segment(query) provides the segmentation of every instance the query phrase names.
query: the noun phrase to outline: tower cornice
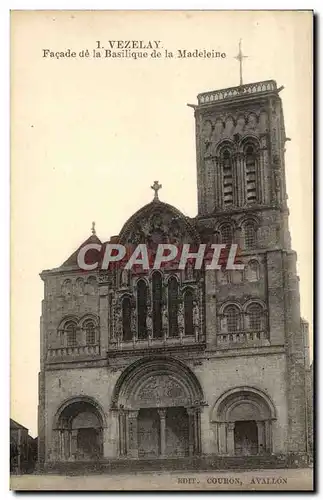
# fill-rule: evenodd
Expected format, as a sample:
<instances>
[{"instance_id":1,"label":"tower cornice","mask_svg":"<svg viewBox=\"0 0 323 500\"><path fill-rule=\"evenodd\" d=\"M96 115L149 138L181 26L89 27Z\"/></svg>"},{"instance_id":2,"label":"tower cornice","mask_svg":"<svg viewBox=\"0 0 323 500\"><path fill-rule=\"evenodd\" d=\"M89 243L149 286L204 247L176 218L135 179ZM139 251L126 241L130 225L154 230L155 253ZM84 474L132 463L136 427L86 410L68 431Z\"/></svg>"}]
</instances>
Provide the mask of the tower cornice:
<instances>
[{"instance_id":1,"label":"tower cornice","mask_svg":"<svg viewBox=\"0 0 323 500\"><path fill-rule=\"evenodd\" d=\"M233 102L255 98L259 99L260 96L278 95L279 89L277 87L276 81L272 80L267 80L263 81L232 87L201 93L197 95L198 102L198 108L205 107L212 105L221 104L224 100L226 104L230 101Z\"/></svg>"}]
</instances>

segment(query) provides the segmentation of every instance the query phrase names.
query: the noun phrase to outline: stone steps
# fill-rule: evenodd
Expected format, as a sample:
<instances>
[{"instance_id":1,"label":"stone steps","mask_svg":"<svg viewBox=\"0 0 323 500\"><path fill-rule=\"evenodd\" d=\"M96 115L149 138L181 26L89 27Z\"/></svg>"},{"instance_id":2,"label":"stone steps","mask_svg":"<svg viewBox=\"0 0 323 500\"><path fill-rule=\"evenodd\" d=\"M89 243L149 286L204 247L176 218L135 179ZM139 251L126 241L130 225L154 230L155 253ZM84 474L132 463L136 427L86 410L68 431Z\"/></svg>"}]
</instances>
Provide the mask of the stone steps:
<instances>
[{"instance_id":1,"label":"stone steps","mask_svg":"<svg viewBox=\"0 0 323 500\"><path fill-rule=\"evenodd\" d=\"M211 456L190 457L176 458L154 459L120 459L80 462L64 462L48 463L45 467L44 472L48 473L69 475L115 473L127 473L169 471L192 471L237 470L246 470L288 468L307 467L307 457L303 455L301 456L279 456L275 455L261 456L242 456L238 457L218 456Z\"/></svg>"}]
</instances>

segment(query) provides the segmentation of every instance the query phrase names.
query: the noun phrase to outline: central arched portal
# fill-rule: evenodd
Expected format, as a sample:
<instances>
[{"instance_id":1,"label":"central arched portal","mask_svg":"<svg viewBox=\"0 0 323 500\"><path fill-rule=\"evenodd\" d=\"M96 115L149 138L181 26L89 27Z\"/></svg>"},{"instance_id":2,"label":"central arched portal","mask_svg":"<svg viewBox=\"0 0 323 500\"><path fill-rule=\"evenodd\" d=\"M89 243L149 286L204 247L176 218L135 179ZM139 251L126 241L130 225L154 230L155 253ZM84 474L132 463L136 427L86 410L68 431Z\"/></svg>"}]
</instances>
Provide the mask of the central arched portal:
<instances>
[{"instance_id":1,"label":"central arched portal","mask_svg":"<svg viewBox=\"0 0 323 500\"><path fill-rule=\"evenodd\" d=\"M197 455L201 453L200 422L200 411L203 400L203 395L201 387L195 375L180 361L170 358L161 358L157 359L145 359L132 365L126 369L117 382L113 397L112 408L118 412L119 422L119 455L137 458L153 458L176 457Z\"/></svg>"}]
</instances>

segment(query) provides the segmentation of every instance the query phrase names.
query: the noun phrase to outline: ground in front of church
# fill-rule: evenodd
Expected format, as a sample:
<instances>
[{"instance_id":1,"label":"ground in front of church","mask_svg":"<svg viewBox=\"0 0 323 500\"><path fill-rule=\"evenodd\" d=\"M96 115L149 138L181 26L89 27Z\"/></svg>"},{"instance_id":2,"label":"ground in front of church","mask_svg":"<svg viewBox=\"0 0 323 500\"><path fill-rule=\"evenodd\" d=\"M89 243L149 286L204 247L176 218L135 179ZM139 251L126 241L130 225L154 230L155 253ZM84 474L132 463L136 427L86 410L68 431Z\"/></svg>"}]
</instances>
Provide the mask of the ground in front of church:
<instances>
[{"instance_id":1,"label":"ground in front of church","mask_svg":"<svg viewBox=\"0 0 323 500\"><path fill-rule=\"evenodd\" d=\"M186 472L157 472L125 474L111 474L72 476L64 476L49 474L36 474L20 476L11 476L10 483L10 489L16 491L29 490L58 490L81 491L91 490L112 491L165 490L263 490L271 491L280 490L294 490L313 491L313 468L307 468L303 469L282 469L242 471L231 471Z\"/></svg>"}]
</instances>

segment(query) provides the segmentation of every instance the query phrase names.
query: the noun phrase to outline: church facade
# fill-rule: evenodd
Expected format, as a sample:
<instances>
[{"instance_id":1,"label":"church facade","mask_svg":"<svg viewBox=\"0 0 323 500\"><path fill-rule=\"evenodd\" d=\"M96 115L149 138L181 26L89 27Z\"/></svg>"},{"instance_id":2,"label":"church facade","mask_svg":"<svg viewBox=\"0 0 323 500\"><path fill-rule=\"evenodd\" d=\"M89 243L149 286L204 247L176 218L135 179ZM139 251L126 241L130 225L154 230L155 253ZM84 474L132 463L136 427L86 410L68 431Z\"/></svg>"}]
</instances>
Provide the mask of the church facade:
<instances>
[{"instance_id":1,"label":"church facade","mask_svg":"<svg viewBox=\"0 0 323 500\"><path fill-rule=\"evenodd\" d=\"M161 270L125 270L121 268L81 270L77 262L78 248L62 266L40 273L44 284L41 323L41 361L39 377L39 462L45 466L55 463L176 458L210 456L255 456L303 454L308 451L307 426L306 361L307 331L300 317L299 280L296 271L296 255L291 246L289 229L284 157L286 139L280 90L272 80L198 94L198 105L193 105L196 125L198 215L190 219L174 207L160 200L156 191L154 199L129 218L119 233L110 240L127 246L146 242L153 250L158 243L190 244L194 246L204 243L238 244L243 270L208 270L188 265L181 271L171 266ZM101 242L93 229L93 234L82 245Z\"/></svg>"}]
</instances>

